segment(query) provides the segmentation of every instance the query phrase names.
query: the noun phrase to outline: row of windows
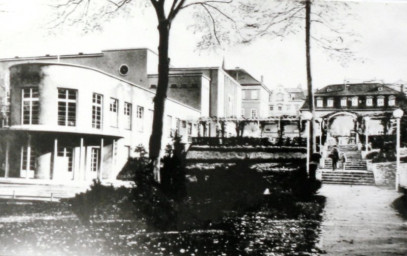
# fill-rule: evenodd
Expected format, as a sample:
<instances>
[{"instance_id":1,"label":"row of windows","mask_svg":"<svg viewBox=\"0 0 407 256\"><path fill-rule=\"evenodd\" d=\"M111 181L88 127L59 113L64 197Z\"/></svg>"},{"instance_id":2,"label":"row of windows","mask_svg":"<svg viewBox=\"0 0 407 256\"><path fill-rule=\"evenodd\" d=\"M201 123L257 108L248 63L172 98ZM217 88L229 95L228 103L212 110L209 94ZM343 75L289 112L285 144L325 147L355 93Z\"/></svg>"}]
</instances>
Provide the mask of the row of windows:
<instances>
[{"instance_id":1,"label":"row of windows","mask_svg":"<svg viewBox=\"0 0 407 256\"><path fill-rule=\"evenodd\" d=\"M58 91L58 125L63 126L76 126L77 106L77 90L59 88ZM22 124L34 125L39 123L39 97L38 88L24 88L22 91ZM98 129L102 129L103 119L103 95L95 93L92 94L92 128ZM110 126L118 128L119 112L119 103L118 99L110 98L109 105L109 116ZM124 116L124 129L132 129L132 103L124 102L123 114ZM137 106L136 118L140 119L144 119L144 107L140 106ZM140 124L138 128L139 131L143 131L143 122L139 122Z\"/></svg>"},{"instance_id":2,"label":"row of windows","mask_svg":"<svg viewBox=\"0 0 407 256\"><path fill-rule=\"evenodd\" d=\"M243 99L246 100L255 100L259 99L259 90L244 90L243 93Z\"/></svg>"},{"instance_id":3,"label":"row of windows","mask_svg":"<svg viewBox=\"0 0 407 256\"><path fill-rule=\"evenodd\" d=\"M285 107L282 105L278 105L274 106L272 104L269 108L270 111L281 111L285 110L288 111L295 110L299 110L301 106L302 105L285 105Z\"/></svg>"},{"instance_id":4,"label":"row of windows","mask_svg":"<svg viewBox=\"0 0 407 256\"><path fill-rule=\"evenodd\" d=\"M194 83L192 84L179 84L181 85L176 84L172 84L171 83L170 88L198 88L198 84ZM157 87L157 85L155 84L151 84L150 87L152 89L156 89Z\"/></svg>"},{"instance_id":5,"label":"row of windows","mask_svg":"<svg viewBox=\"0 0 407 256\"><path fill-rule=\"evenodd\" d=\"M383 96L374 97L372 96L367 96L365 102L365 106L370 107L374 106L374 102L376 99L376 106L381 107L385 106L385 97ZM355 96L350 98L344 97L340 99L340 105L341 107L345 107L350 106L355 107L359 106L360 101L359 97ZM396 100L395 96L390 96L388 99L388 106L395 106L396 104ZM334 107L334 98L327 98L326 103L326 107ZM324 107L324 102L323 98L317 98L316 102L316 106L319 107Z\"/></svg>"}]
</instances>

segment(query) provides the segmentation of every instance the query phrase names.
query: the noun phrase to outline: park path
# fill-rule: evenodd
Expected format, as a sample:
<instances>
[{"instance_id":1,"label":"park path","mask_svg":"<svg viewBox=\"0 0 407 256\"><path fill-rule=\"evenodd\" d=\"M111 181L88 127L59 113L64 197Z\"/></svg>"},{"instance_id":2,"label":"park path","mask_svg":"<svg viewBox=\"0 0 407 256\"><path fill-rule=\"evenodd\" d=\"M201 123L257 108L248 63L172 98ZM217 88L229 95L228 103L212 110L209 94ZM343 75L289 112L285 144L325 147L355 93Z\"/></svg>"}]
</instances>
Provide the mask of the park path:
<instances>
[{"instance_id":1,"label":"park path","mask_svg":"<svg viewBox=\"0 0 407 256\"><path fill-rule=\"evenodd\" d=\"M401 194L393 190L374 186L362 186L334 185L324 184L319 193L326 197L326 203L323 215L322 227L319 247L329 255L407 255L407 219L403 219L399 212L394 205L400 205L400 201Z\"/></svg>"}]
</instances>

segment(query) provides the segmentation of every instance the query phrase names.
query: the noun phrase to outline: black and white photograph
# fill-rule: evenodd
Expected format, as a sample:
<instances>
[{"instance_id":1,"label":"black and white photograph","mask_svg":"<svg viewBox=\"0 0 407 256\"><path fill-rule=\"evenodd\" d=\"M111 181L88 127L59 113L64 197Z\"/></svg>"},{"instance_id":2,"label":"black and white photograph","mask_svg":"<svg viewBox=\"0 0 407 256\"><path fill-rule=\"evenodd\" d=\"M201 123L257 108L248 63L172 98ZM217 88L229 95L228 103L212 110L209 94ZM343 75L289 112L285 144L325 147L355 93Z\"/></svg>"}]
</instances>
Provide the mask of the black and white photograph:
<instances>
[{"instance_id":1,"label":"black and white photograph","mask_svg":"<svg viewBox=\"0 0 407 256\"><path fill-rule=\"evenodd\" d=\"M0 0L0 22L2 26L0 41L0 256L123 256L208 256L363 255L407 255L407 1L400 0Z\"/></svg>"}]
</instances>

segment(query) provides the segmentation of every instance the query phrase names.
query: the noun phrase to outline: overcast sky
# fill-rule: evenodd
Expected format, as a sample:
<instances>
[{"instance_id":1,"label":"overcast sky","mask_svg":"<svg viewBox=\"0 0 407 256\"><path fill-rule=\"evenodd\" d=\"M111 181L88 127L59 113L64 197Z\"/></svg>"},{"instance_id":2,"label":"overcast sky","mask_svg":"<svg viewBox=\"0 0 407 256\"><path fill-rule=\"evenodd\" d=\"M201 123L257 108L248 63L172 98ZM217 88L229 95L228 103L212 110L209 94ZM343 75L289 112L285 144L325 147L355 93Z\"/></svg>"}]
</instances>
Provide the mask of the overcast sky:
<instances>
[{"instance_id":1,"label":"overcast sky","mask_svg":"<svg viewBox=\"0 0 407 256\"><path fill-rule=\"evenodd\" d=\"M365 0L352 5L351 12L355 18L350 21L344 20L359 37L359 43L353 45L352 49L355 53L356 60L349 60L344 66L334 59L330 59L328 54L314 47L312 54L312 62L314 85L318 88L332 83L357 82L376 80L391 83L407 80L407 1L383 1ZM66 54L82 52L87 53L99 52L104 49L149 47L156 52L157 46L157 34L155 16L151 8L136 12L133 18L119 18L106 25L103 30L85 35L74 29L57 30L52 36L46 31L44 24L49 17L49 8L44 5L45 0L13 0L14 7L6 13L0 13L0 21L3 25L0 40L0 57L31 56L50 54ZM289 87L295 87L300 84L305 88L306 83L305 68L305 54L304 37L302 33L289 37L282 41L268 38L257 39L253 44L228 48L225 52L201 52L196 50L195 46L197 38L188 28L190 16L185 14L177 18L172 28L170 47L170 54L173 66L220 66L224 57L227 68L242 67L259 79L263 74L265 83L270 89L280 84Z\"/></svg>"}]
</instances>

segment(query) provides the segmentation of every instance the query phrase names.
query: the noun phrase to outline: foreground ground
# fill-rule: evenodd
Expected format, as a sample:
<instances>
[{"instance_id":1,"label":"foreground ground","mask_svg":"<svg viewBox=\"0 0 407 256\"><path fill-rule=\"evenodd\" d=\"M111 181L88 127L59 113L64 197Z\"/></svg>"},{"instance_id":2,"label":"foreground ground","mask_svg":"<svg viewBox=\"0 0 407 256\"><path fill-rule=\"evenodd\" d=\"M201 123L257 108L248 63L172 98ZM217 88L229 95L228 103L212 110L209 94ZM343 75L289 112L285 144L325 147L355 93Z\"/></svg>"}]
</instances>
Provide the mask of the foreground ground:
<instances>
[{"instance_id":1,"label":"foreground ground","mask_svg":"<svg viewBox=\"0 0 407 256\"><path fill-rule=\"evenodd\" d=\"M281 212L261 210L238 215L232 212L226 213L221 222L208 228L179 231L156 232L146 231L146 227L142 222L123 220L113 220L95 221L90 225L83 225L71 211L66 206L56 203L20 203L13 201L0 201L0 255L124 255L257 255L306 255L318 253L315 244L318 238L320 221L319 217L310 219L302 216L294 218L287 216L281 216ZM306 203L301 207L315 209L315 205Z\"/></svg>"},{"instance_id":2,"label":"foreground ground","mask_svg":"<svg viewBox=\"0 0 407 256\"><path fill-rule=\"evenodd\" d=\"M401 198L401 194L389 189L371 186L323 185L320 194L326 197L326 205L324 210L322 228L322 234L320 240L320 248L326 251L328 255L407 255L407 222L403 214L406 210L405 205Z\"/></svg>"}]
</instances>

